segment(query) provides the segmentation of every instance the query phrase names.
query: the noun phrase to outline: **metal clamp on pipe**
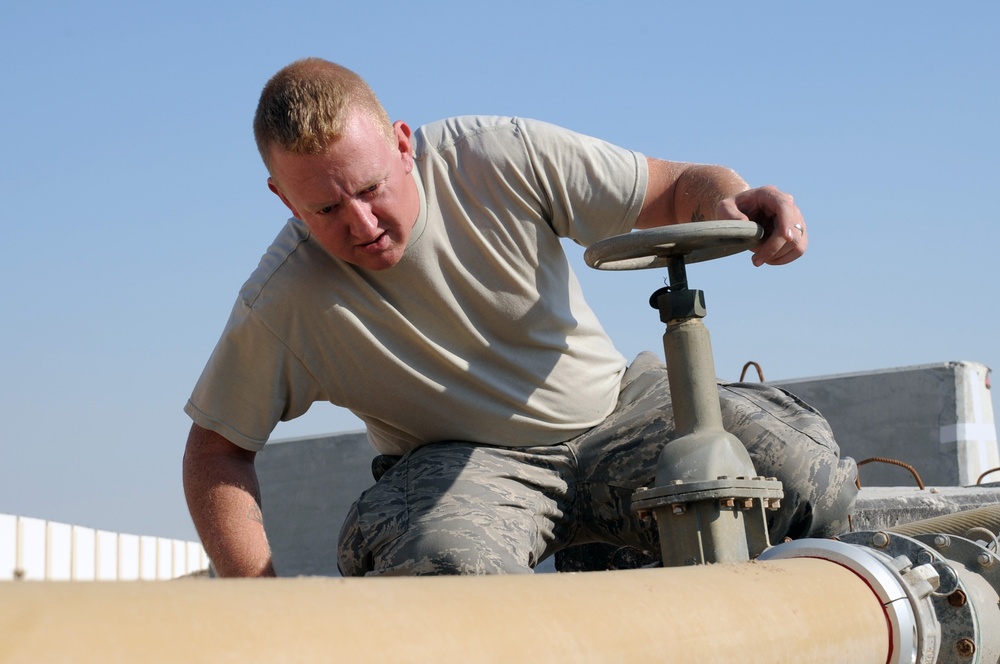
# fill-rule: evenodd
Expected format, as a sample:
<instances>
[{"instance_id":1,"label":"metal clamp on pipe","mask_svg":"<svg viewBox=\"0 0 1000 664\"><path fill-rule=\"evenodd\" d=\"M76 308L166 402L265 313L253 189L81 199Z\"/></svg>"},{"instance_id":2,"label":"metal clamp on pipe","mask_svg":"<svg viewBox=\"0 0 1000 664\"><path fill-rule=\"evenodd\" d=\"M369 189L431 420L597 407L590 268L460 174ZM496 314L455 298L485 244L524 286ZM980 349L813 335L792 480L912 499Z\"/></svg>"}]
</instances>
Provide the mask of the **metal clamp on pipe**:
<instances>
[{"instance_id":1,"label":"metal clamp on pipe","mask_svg":"<svg viewBox=\"0 0 1000 664\"><path fill-rule=\"evenodd\" d=\"M825 559L846 567L866 581L881 602L891 630L891 662L913 662L917 664L1000 661L1000 558L982 544L952 535L926 534L910 538L890 531L848 533L835 540L804 539L781 544L766 551L758 558L763 561L805 557Z\"/></svg>"}]
</instances>

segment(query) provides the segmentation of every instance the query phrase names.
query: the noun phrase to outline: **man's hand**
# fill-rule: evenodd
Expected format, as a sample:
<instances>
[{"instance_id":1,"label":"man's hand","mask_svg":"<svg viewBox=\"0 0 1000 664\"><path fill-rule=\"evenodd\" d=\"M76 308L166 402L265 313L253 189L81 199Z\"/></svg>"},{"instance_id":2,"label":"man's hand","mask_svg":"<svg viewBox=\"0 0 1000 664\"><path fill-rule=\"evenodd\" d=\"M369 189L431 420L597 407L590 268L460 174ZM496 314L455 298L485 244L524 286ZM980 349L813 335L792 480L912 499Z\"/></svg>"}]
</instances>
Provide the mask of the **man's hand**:
<instances>
[{"instance_id":1,"label":"man's hand","mask_svg":"<svg viewBox=\"0 0 1000 664\"><path fill-rule=\"evenodd\" d=\"M782 265L792 262L804 254L808 245L808 238L804 220L791 195L784 193L771 185L759 188L746 190L719 202L715 210L715 219L745 219L755 221L763 226L766 233L764 242L753 250L753 265Z\"/></svg>"}]
</instances>

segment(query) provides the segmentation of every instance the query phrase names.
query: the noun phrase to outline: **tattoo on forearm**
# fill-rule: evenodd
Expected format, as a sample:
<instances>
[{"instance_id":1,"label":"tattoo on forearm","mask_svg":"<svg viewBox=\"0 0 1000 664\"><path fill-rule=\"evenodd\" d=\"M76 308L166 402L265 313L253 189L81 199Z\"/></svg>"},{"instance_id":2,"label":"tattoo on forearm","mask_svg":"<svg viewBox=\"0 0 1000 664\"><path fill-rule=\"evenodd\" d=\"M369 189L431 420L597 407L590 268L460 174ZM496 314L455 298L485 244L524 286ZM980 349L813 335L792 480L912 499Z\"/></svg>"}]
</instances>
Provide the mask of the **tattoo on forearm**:
<instances>
[{"instance_id":1,"label":"tattoo on forearm","mask_svg":"<svg viewBox=\"0 0 1000 664\"><path fill-rule=\"evenodd\" d=\"M263 516L259 506L255 505L248 510L247 517L250 520L254 521L263 525Z\"/></svg>"}]
</instances>

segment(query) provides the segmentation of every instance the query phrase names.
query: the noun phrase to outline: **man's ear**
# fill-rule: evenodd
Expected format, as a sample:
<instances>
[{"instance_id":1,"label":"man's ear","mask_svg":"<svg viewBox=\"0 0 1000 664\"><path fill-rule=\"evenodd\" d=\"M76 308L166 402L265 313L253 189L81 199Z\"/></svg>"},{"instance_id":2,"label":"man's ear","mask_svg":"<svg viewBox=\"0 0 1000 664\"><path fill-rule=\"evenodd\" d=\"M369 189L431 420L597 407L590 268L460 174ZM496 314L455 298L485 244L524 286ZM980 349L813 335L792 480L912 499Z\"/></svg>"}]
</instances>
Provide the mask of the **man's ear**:
<instances>
[{"instance_id":1,"label":"man's ear","mask_svg":"<svg viewBox=\"0 0 1000 664\"><path fill-rule=\"evenodd\" d=\"M406 170L408 174L413 168L412 142L412 135L411 130L405 122L401 121L397 121L393 123L394 134L397 144L397 148L406 165Z\"/></svg>"},{"instance_id":2,"label":"man's ear","mask_svg":"<svg viewBox=\"0 0 1000 664\"><path fill-rule=\"evenodd\" d=\"M279 189L273 179L274 178L268 177L267 184L270 191L274 193L291 212L294 217L301 220L302 218L290 202Z\"/></svg>"}]
</instances>

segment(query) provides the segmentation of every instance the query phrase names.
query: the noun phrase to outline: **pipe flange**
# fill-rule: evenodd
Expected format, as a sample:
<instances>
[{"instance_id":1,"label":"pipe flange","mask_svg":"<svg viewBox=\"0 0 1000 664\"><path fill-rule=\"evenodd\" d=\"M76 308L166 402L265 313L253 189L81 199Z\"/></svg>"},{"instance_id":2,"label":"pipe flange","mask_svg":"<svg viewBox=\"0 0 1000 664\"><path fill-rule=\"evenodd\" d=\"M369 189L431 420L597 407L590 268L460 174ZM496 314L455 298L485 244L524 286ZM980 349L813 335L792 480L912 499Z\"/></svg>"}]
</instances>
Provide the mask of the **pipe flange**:
<instances>
[{"instance_id":1,"label":"pipe flange","mask_svg":"<svg viewBox=\"0 0 1000 664\"><path fill-rule=\"evenodd\" d=\"M762 561L801 558L818 558L838 564L852 571L864 580L873 590L883 607L890 627L892 662L915 662L919 664L933 661L934 655L929 659L920 657L918 619L905 584L898 572L891 571L886 560L865 548L835 540L815 539L802 539L780 544L763 552L758 559Z\"/></svg>"},{"instance_id":2,"label":"pipe flange","mask_svg":"<svg viewBox=\"0 0 1000 664\"><path fill-rule=\"evenodd\" d=\"M735 478L721 477L715 480L687 482L677 480L670 484L637 491L632 495L632 507L634 511L655 509L660 506L696 502L704 500L747 499L751 500L760 499L766 507L777 508L784 494L781 482L774 478L754 477L739 477Z\"/></svg>"},{"instance_id":3,"label":"pipe flange","mask_svg":"<svg viewBox=\"0 0 1000 664\"><path fill-rule=\"evenodd\" d=\"M995 628L1000 622L1000 557L980 544L959 536L947 534L921 534L913 537L936 551L953 565L961 581L951 593L935 593L934 603L942 633L941 662L996 661L1000 656L1000 632Z\"/></svg>"}]
</instances>

